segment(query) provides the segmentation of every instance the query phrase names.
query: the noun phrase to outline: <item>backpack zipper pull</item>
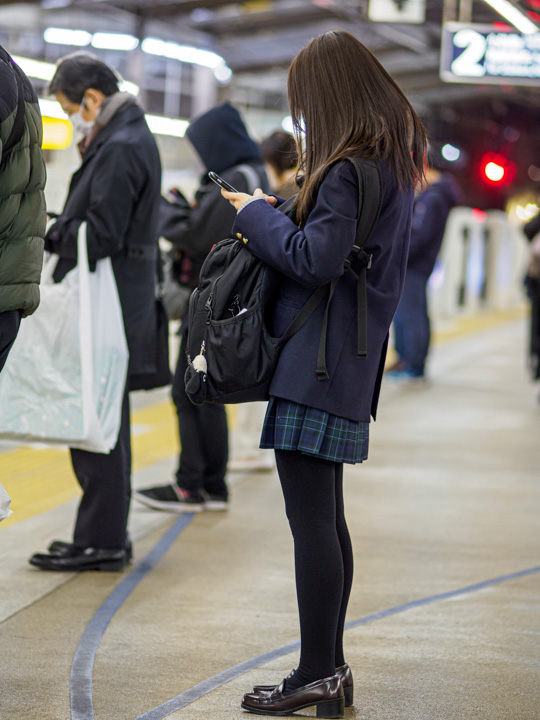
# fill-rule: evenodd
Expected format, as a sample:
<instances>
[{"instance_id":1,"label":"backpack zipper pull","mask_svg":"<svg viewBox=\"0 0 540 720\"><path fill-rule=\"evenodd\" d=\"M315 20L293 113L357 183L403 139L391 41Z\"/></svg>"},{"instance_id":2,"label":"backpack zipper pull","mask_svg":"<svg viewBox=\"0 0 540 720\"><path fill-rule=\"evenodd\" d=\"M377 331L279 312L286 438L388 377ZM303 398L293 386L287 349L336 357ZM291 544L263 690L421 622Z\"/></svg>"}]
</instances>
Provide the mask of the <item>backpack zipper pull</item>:
<instances>
[{"instance_id":1,"label":"backpack zipper pull","mask_svg":"<svg viewBox=\"0 0 540 720\"><path fill-rule=\"evenodd\" d=\"M212 293L211 292L205 304L205 310L207 311L207 315L206 324L210 324L212 317L212 303L214 294Z\"/></svg>"}]
</instances>

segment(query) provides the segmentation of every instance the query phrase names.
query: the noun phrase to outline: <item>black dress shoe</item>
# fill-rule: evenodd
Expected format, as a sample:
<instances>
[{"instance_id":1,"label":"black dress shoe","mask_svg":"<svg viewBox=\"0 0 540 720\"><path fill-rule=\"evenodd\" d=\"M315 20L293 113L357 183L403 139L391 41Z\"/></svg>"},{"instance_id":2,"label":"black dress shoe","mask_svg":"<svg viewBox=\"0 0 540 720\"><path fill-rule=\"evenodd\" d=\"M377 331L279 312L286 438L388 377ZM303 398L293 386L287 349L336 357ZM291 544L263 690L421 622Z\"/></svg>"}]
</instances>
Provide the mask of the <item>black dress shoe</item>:
<instances>
[{"instance_id":1,"label":"black dress shoe","mask_svg":"<svg viewBox=\"0 0 540 720\"><path fill-rule=\"evenodd\" d=\"M337 674L341 679L345 700L345 707L352 707L354 700L354 683L352 673L347 663L335 669ZM253 687L253 693L258 694L271 692L278 686L266 686L258 685ZM291 679L294 675L294 669L286 679Z\"/></svg>"},{"instance_id":2,"label":"black dress shoe","mask_svg":"<svg viewBox=\"0 0 540 720\"><path fill-rule=\"evenodd\" d=\"M106 571L120 571L124 569L128 562L128 554L126 549L115 549L111 550L107 549L85 548L68 555L48 554L35 554L29 559L30 564L43 570L76 572L77 571L99 570Z\"/></svg>"},{"instance_id":3,"label":"black dress shoe","mask_svg":"<svg viewBox=\"0 0 540 720\"><path fill-rule=\"evenodd\" d=\"M245 694L241 704L242 708L256 714L280 716L287 716L306 708L315 706L317 718L341 718L344 714L345 700L341 680L337 674L314 682L289 692L285 690L286 681L269 693L252 694Z\"/></svg>"},{"instance_id":4,"label":"black dress shoe","mask_svg":"<svg viewBox=\"0 0 540 720\"><path fill-rule=\"evenodd\" d=\"M48 552L53 555L64 557L70 557L78 554L85 549L81 548L73 543L59 540L55 540L48 546ZM132 561L133 553L132 544L130 540L126 546L127 558L128 562Z\"/></svg>"}]
</instances>

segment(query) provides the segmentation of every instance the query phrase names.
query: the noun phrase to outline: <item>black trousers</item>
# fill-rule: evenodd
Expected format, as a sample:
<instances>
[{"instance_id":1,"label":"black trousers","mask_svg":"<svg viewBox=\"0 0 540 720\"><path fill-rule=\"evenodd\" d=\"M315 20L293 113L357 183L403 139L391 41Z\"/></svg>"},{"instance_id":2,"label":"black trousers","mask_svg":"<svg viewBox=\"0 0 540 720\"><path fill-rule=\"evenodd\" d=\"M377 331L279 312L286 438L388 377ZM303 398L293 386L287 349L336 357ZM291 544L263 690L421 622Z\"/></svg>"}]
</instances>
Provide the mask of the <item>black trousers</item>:
<instances>
[{"instance_id":1,"label":"black trousers","mask_svg":"<svg viewBox=\"0 0 540 720\"><path fill-rule=\"evenodd\" d=\"M344 512L343 489L343 465L303 454L297 451L275 450L276 461L285 501L286 510L294 541L296 585L300 619L301 649L300 663L292 680L287 682L287 688L292 689L335 674L335 668L344 664L343 637L345 619L353 577L353 552Z\"/></svg>"},{"instance_id":2,"label":"black trousers","mask_svg":"<svg viewBox=\"0 0 540 720\"><path fill-rule=\"evenodd\" d=\"M9 353L18 333L20 325L22 314L20 310L0 312L0 371L2 370L6 362Z\"/></svg>"},{"instance_id":3,"label":"black trousers","mask_svg":"<svg viewBox=\"0 0 540 720\"><path fill-rule=\"evenodd\" d=\"M203 490L210 494L227 497L228 491L225 479L228 457L228 424L224 406L211 404L193 405L185 392L184 377L187 366L186 348L187 334L183 335L172 387L172 396L177 411L181 449L178 468L176 475L178 485L184 489L196 494Z\"/></svg>"},{"instance_id":4,"label":"black trousers","mask_svg":"<svg viewBox=\"0 0 540 720\"><path fill-rule=\"evenodd\" d=\"M104 549L114 549L125 548L127 541L127 525L131 492L131 447L129 394L126 387L123 399L121 423L117 444L109 454L102 454L76 449L70 449L73 468L78 481L83 491L83 495L79 505L74 532L74 544L80 547L92 547Z\"/></svg>"}]
</instances>

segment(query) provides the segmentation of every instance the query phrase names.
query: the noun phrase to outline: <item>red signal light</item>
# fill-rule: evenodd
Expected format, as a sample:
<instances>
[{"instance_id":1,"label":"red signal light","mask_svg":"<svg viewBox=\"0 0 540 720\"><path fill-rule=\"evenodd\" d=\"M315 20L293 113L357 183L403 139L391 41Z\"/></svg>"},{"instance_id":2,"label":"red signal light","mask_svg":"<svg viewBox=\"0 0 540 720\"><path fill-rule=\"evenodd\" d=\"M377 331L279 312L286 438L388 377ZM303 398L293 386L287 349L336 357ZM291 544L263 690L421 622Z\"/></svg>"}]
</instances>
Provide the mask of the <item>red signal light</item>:
<instances>
[{"instance_id":1,"label":"red signal light","mask_svg":"<svg viewBox=\"0 0 540 720\"><path fill-rule=\"evenodd\" d=\"M493 153L488 153L483 156L480 164L482 179L489 184L496 186L504 186L510 184L514 178L516 170L515 164L504 157Z\"/></svg>"}]
</instances>

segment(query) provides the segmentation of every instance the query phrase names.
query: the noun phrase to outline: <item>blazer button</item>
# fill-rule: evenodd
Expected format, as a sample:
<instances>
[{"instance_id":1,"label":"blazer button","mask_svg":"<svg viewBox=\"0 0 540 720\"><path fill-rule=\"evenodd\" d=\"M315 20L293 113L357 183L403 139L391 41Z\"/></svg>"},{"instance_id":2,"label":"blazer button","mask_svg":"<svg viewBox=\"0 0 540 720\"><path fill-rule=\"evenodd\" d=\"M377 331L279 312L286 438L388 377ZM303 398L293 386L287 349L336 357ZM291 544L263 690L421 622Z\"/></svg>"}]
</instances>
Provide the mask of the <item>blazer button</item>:
<instances>
[{"instance_id":1,"label":"blazer button","mask_svg":"<svg viewBox=\"0 0 540 720\"><path fill-rule=\"evenodd\" d=\"M242 237L241 233L236 233L236 236L238 239L242 239Z\"/></svg>"}]
</instances>

